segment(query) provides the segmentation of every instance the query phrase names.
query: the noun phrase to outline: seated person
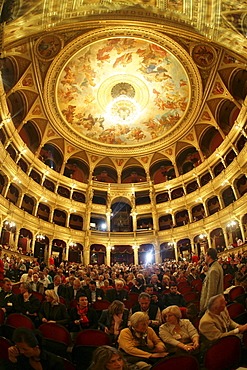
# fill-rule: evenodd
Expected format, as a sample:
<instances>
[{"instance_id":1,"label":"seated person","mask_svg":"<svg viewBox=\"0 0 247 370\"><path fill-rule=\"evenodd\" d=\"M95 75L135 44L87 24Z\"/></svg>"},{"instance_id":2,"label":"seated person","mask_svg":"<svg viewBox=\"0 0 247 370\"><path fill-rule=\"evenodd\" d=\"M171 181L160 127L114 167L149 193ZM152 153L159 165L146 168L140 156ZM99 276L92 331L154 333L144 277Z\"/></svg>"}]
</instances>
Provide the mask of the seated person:
<instances>
[{"instance_id":1,"label":"seated person","mask_svg":"<svg viewBox=\"0 0 247 370\"><path fill-rule=\"evenodd\" d=\"M199 335L196 329L188 319L182 319L182 315L181 311L178 306L173 305L168 307L162 311L162 316L165 321L165 323L160 326L159 331L159 335L162 340L168 345L169 352L174 352L178 355L184 355L186 351L192 355L195 350L199 349Z\"/></svg>"},{"instance_id":2,"label":"seated person","mask_svg":"<svg viewBox=\"0 0 247 370\"><path fill-rule=\"evenodd\" d=\"M106 300L110 301L108 302L112 302L115 300L123 301L129 299L128 295L128 291L124 289L124 283L122 280L116 279L115 282L115 287L116 288L107 290L106 295Z\"/></svg>"},{"instance_id":3,"label":"seated person","mask_svg":"<svg viewBox=\"0 0 247 370\"><path fill-rule=\"evenodd\" d=\"M85 292L88 298L88 302L91 304L97 301L98 300L104 300L105 298L104 291L101 289L96 287L96 281L92 280L89 283L89 287L85 289Z\"/></svg>"},{"instance_id":4,"label":"seated person","mask_svg":"<svg viewBox=\"0 0 247 370\"><path fill-rule=\"evenodd\" d=\"M151 304L153 304L160 308L161 310L163 309L163 305L161 297L159 294L154 293L154 289L153 285L149 284L148 283L145 287L144 292L150 295L151 299Z\"/></svg>"},{"instance_id":5,"label":"seated person","mask_svg":"<svg viewBox=\"0 0 247 370\"><path fill-rule=\"evenodd\" d=\"M130 292L134 293L138 293L139 294L143 292L144 290L143 280L140 278L136 278L135 280L134 278L134 283L131 288L130 291Z\"/></svg>"},{"instance_id":6,"label":"seated person","mask_svg":"<svg viewBox=\"0 0 247 370\"><path fill-rule=\"evenodd\" d=\"M10 279L8 278L4 278L3 281L3 285L0 292L0 309L7 315L8 315L15 312L14 307L14 303L16 299L16 295L12 292L12 284Z\"/></svg>"},{"instance_id":7,"label":"seated person","mask_svg":"<svg viewBox=\"0 0 247 370\"><path fill-rule=\"evenodd\" d=\"M42 323L55 323L61 325L67 325L69 321L69 316L66 309L65 305L59 302L59 297L55 292L54 290L46 290L45 293L45 300L47 301L42 302L41 307L39 313L39 319L40 319Z\"/></svg>"},{"instance_id":8,"label":"seated person","mask_svg":"<svg viewBox=\"0 0 247 370\"><path fill-rule=\"evenodd\" d=\"M128 326L128 322L129 310L124 306L123 302L117 300L112 302L108 309L103 310L100 318L98 322L99 326L103 329L105 333L109 335L110 338L112 343L116 343L116 340L121 330L122 329L127 327Z\"/></svg>"},{"instance_id":9,"label":"seated person","mask_svg":"<svg viewBox=\"0 0 247 370\"><path fill-rule=\"evenodd\" d=\"M32 291L38 292L39 293L44 294L44 290L45 290L43 283L39 281L39 275L35 273L33 275L33 281L30 282L31 288L32 286Z\"/></svg>"},{"instance_id":10,"label":"seated person","mask_svg":"<svg viewBox=\"0 0 247 370\"><path fill-rule=\"evenodd\" d=\"M85 290L81 287L81 281L78 279L74 279L76 280L73 280L72 286L66 287L65 293L65 297L68 307L69 307L71 301L76 300L78 300L78 296L82 294L85 294Z\"/></svg>"},{"instance_id":11,"label":"seated person","mask_svg":"<svg viewBox=\"0 0 247 370\"><path fill-rule=\"evenodd\" d=\"M156 334L153 329L148 326L149 318L147 314L143 312L135 312L130 318L130 326L127 328L121 330L118 340L119 345L119 349L123 351L128 362L132 363L136 363L140 361L143 361L149 364L152 364L156 361L168 355L166 348L164 344Z\"/></svg>"},{"instance_id":12,"label":"seated person","mask_svg":"<svg viewBox=\"0 0 247 370\"><path fill-rule=\"evenodd\" d=\"M178 291L177 285L174 283L172 283L170 287L170 293L164 294L163 299L164 306L165 308L169 306L175 305L179 307L186 307L186 302L181 293L179 292Z\"/></svg>"},{"instance_id":13,"label":"seated person","mask_svg":"<svg viewBox=\"0 0 247 370\"><path fill-rule=\"evenodd\" d=\"M105 295L106 295L107 290L112 289L113 289L113 286L111 285L109 285L109 279L108 281L107 279L103 281L103 285L99 286L101 287L99 288L103 290Z\"/></svg>"},{"instance_id":14,"label":"seated person","mask_svg":"<svg viewBox=\"0 0 247 370\"><path fill-rule=\"evenodd\" d=\"M76 337L75 336L78 332L83 330L86 329L97 329L98 325L98 320L96 311L88 306L88 299L86 294L81 294L81 295L77 297L77 305L70 310L70 315L69 313L70 318L69 329L72 334L72 337Z\"/></svg>"},{"instance_id":15,"label":"seated person","mask_svg":"<svg viewBox=\"0 0 247 370\"><path fill-rule=\"evenodd\" d=\"M161 294L163 289L162 285L158 278L157 274L153 274L151 277L149 285L150 283L153 287L154 289L154 293L155 292L159 294Z\"/></svg>"},{"instance_id":16,"label":"seated person","mask_svg":"<svg viewBox=\"0 0 247 370\"><path fill-rule=\"evenodd\" d=\"M31 369L40 370L64 370L64 366L61 358L56 356L56 355L48 352L42 348L42 338L40 332L34 332L29 329L24 327L16 328L13 335L14 346L9 347L8 351L9 361L15 366L10 369L23 370Z\"/></svg>"},{"instance_id":17,"label":"seated person","mask_svg":"<svg viewBox=\"0 0 247 370\"><path fill-rule=\"evenodd\" d=\"M28 283L21 283L20 286L20 294L18 294L14 303L14 308L16 313L21 313L27 316L33 320L34 322L36 318L37 318L40 307L40 302L32 293L32 289L30 284Z\"/></svg>"},{"instance_id":18,"label":"seated person","mask_svg":"<svg viewBox=\"0 0 247 370\"><path fill-rule=\"evenodd\" d=\"M151 304L151 296L144 292L139 295L138 300L138 304L134 306L130 309L130 316L136 312L140 311L143 312L147 313L149 317L149 326L156 330L161 324L162 323L161 316L160 308L157 306L153 304Z\"/></svg>"},{"instance_id":19,"label":"seated person","mask_svg":"<svg viewBox=\"0 0 247 370\"><path fill-rule=\"evenodd\" d=\"M237 333L242 333L247 330L247 324L243 325L239 325L230 318L228 311L226 307L226 302L224 296L221 294L211 297L208 303L208 309L202 317L200 321L199 327L199 331L202 335L203 347L207 347L209 345L213 342L223 337L231 335L240 335Z\"/></svg>"},{"instance_id":20,"label":"seated person","mask_svg":"<svg viewBox=\"0 0 247 370\"><path fill-rule=\"evenodd\" d=\"M238 270L235 274L235 285L240 285L246 288L247 284L247 268L246 264L241 264Z\"/></svg>"}]
</instances>

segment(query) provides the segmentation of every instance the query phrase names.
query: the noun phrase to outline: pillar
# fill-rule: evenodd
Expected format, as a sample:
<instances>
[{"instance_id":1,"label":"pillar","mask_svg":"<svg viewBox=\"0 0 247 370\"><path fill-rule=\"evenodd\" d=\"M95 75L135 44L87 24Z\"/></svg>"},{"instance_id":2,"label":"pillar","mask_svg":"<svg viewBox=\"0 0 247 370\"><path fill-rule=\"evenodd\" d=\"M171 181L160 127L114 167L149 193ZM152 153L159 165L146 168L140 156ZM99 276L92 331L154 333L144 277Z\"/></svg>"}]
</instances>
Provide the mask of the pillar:
<instances>
[{"instance_id":1,"label":"pillar","mask_svg":"<svg viewBox=\"0 0 247 370\"><path fill-rule=\"evenodd\" d=\"M138 265L139 264L138 261L138 247L134 246L133 245L134 257L134 265Z\"/></svg>"}]
</instances>

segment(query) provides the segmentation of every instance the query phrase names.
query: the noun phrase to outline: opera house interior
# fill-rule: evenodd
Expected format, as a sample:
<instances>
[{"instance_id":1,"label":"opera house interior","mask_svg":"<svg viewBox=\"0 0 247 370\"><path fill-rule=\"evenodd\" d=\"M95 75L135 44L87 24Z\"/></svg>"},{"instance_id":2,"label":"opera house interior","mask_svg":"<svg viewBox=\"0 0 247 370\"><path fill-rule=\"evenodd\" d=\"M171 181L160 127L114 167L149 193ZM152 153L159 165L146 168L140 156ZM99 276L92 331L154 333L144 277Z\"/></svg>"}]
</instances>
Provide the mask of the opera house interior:
<instances>
[{"instance_id":1,"label":"opera house interior","mask_svg":"<svg viewBox=\"0 0 247 370\"><path fill-rule=\"evenodd\" d=\"M246 240L247 160L247 98L247 1L215 0L49 0L1 0L0 129L0 210L1 244L45 260L52 254L60 259L87 264L120 262L131 263L161 262L194 252L200 255L210 246L222 250L236 243L236 239Z\"/></svg>"}]
</instances>

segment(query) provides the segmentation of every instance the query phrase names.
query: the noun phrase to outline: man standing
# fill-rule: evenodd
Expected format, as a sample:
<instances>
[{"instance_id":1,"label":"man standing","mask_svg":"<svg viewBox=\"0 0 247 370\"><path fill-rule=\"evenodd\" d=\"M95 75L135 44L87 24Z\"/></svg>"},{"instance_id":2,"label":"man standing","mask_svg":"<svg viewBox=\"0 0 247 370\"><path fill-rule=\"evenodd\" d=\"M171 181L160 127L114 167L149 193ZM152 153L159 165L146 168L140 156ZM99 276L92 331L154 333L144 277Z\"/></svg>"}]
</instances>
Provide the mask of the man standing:
<instances>
[{"instance_id":1,"label":"man standing","mask_svg":"<svg viewBox=\"0 0 247 370\"><path fill-rule=\"evenodd\" d=\"M216 249L212 248L209 248L206 255L205 260L209 268L206 276L203 282L200 301L200 310L202 314L205 310L206 310L209 299L213 296L220 294L222 294L224 290L223 287L223 270L221 266L217 261L217 253Z\"/></svg>"}]
</instances>

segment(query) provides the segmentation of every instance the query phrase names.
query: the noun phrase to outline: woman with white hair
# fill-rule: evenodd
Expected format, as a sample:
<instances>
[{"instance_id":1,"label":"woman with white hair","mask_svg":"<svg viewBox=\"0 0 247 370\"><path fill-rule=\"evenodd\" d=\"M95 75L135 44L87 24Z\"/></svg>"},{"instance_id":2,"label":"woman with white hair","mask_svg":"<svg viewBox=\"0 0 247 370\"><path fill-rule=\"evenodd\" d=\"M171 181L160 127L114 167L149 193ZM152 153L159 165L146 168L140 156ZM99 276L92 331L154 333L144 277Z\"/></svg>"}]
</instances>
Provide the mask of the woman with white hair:
<instances>
[{"instance_id":1,"label":"woman with white hair","mask_svg":"<svg viewBox=\"0 0 247 370\"><path fill-rule=\"evenodd\" d=\"M160 326L159 331L159 335L162 340L168 345L169 352L175 352L181 354L181 353L185 354L185 352L193 354L199 347L199 335L196 329L188 319L182 319L181 311L177 305L173 305L168 307L162 311L162 316L165 323Z\"/></svg>"},{"instance_id":2,"label":"woman with white hair","mask_svg":"<svg viewBox=\"0 0 247 370\"><path fill-rule=\"evenodd\" d=\"M43 323L55 323L66 326L65 325L69 323L69 316L66 309L65 305L59 302L59 297L54 290L46 290L45 293L45 301L42 303L41 308L39 312L39 318L42 322Z\"/></svg>"},{"instance_id":3,"label":"woman with white hair","mask_svg":"<svg viewBox=\"0 0 247 370\"><path fill-rule=\"evenodd\" d=\"M166 348L164 344L156 334L152 328L148 326L149 321L149 317L146 313L137 311L130 318L130 326L121 330L118 340L119 345L119 349L124 352L126 358L129 363L137 363L142 360L148 364L152 364L159 359L164 357L168 355ZM144 368L149 369L150 365Z\"/></svg>"}]
</instances>

